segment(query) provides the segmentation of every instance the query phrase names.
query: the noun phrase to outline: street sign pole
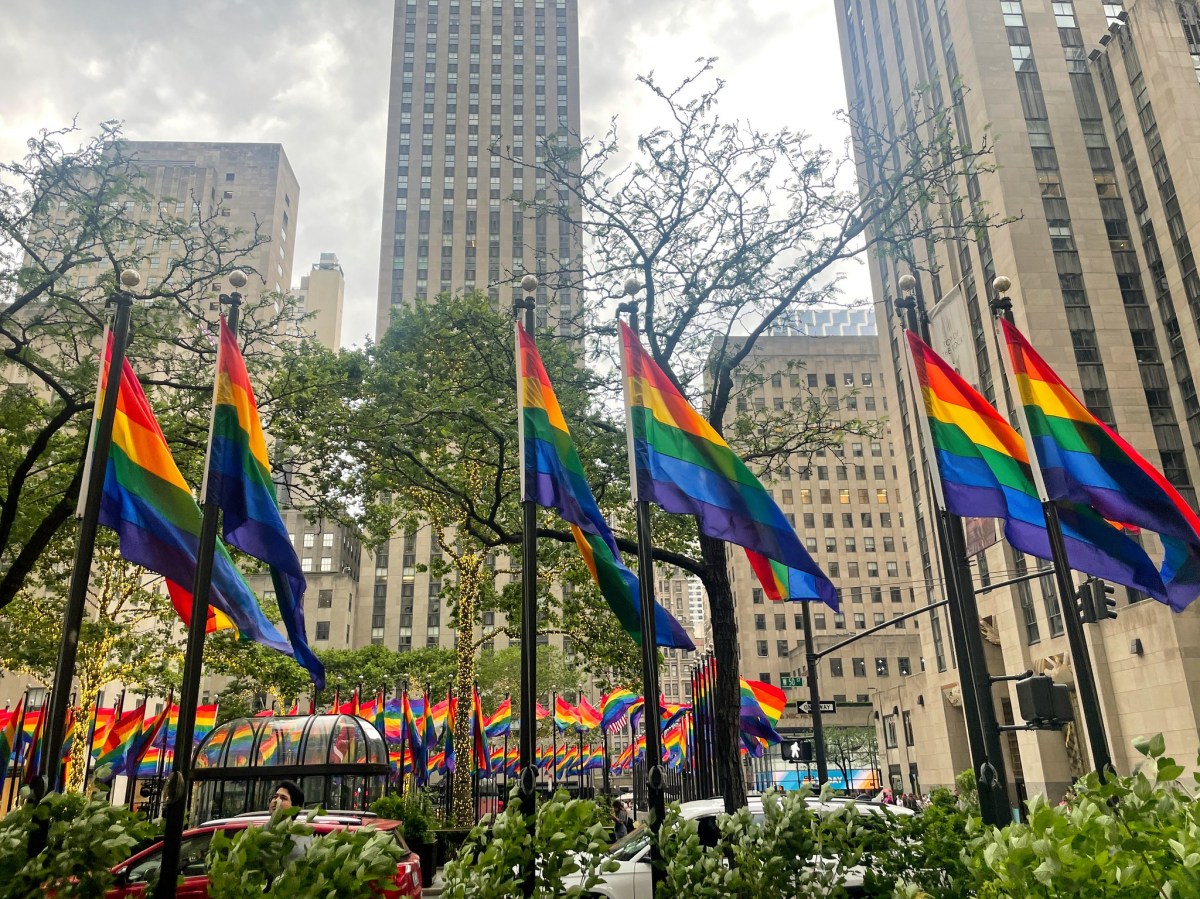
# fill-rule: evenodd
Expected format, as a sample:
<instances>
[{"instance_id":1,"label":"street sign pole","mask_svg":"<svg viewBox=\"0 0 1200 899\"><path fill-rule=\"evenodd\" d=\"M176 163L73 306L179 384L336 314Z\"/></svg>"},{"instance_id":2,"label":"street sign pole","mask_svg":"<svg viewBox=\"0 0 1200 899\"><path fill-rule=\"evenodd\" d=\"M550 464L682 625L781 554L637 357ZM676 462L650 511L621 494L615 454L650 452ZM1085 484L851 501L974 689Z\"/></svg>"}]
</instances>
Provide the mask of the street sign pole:
<instances>
[{"instance_id":1,"label":"street sign pole","mask_svg":"<svg viewBox=\"0 0 1200 899\"><path fill-rule=\"evenodd\" d=\"M818 657L815 649L811 616L810 602L802 602L802 607L809 693L812 710L814 753L816 758L819 784L823 785L828 779L827 762L817 676Z\"/></svg>"}]
</instances>

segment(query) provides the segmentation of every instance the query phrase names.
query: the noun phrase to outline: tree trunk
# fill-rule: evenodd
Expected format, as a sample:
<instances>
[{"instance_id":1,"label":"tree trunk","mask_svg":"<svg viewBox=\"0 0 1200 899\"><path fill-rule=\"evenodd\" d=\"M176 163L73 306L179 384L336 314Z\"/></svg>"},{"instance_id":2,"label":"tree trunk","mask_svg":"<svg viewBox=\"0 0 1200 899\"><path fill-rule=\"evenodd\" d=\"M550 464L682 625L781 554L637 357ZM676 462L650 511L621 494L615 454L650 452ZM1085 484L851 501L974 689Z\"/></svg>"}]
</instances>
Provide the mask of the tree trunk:
<instances>
[{"instance_id":1,"label":"tree trunk","mask_svg":"<svg viewBox=\"0 0 1200 899\"><path fill-rule=\"evenodd\" d=\"M473 826L476 822L473 795L474 764L472 714L475 675L474 628L480 589L480 571L484 558L480 552L463 553L458 562L459 580L459 593L456 606L456 686L457 708L454 721L454 744L456 768L452 778L453 802L453 815L457 826Z\"/></svg>"},{"instance_id":2,"label":"tree trunk","mask_svg":"<svg viewBox=\"0 0 1200 899\"><path fill-rule=\"evenodd\" d=\"M700 535L701 556L705 570L703 580L708 596L712 623L713 647L717 663L717 678L715 700L717 745L716 754L719 781L718 786L724 798L726 810L731 813L746 805L746 793L740 755L740 672L732 590L728 578L725 542Z\"/></svg>"}]
</instances>

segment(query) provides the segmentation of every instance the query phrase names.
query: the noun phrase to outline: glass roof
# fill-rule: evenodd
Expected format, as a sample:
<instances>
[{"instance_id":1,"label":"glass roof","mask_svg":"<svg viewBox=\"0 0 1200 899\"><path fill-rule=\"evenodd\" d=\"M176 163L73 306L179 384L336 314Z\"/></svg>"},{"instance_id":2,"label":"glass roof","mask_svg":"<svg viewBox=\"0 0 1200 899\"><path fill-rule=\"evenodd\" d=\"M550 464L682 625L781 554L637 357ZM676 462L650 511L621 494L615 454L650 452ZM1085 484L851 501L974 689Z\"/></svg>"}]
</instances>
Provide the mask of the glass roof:
<instances>
[{"instance_id":1,"label":"glass roof","mask_svg":"<svg viewBox=\"0 0 1200 899\"><path fill-rule=\"evenodd\" d=\"M312 716L243 718L231 720L213 729L197 747L194 765L196 769L241 769L303 765L385 765L389 762L384 738L370 722L352 716L332 714Z\"/></svg>"}]
</instances>

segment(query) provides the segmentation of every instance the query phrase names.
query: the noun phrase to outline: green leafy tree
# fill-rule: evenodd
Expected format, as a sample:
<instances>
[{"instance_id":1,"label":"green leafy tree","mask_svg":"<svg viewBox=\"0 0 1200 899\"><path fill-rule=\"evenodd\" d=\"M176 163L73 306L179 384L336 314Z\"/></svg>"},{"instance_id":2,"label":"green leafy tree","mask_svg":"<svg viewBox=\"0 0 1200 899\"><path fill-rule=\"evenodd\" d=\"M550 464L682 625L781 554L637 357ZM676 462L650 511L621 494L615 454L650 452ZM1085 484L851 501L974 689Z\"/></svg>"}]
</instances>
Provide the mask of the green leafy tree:
<instances>
[{"instance_id":1,"label":"green leafy tree","mask_svg":"<svg viewBox=\"0 0 1200 899\"><path fill-rule=\"evenodd\" d=\"M852 784L851 772L855 769L864 767L875 769L878 756L878 750L875 729L869 726L862 727L833 727L825 730L825 744L828 761L842 773L844 783Z\"/></svg>"},{"instance_id":2,"label":"green leafy tree","mask_svg":"<svg viewBox=\"0 0 1200 899\"><path fill-rule=\"evenodd\" d=\"M699 70L676 87L664 87L651 76L640 78L660 107L665 124L637 137L635 148L618 144L616 122L604 136L587 140L551 134L539 145L539 164L521 160L551 187L523 205L533 214L556 218L582 229L588 251L579 260L534 259L552 289L569 288L588 303L580 322L611 322L611 304L628 278L639 284L641 338L654 361L751 466L769 477L787 465L800 469L817 449L838 451L845 433L875 433L875 423L839 418L818 401L776 411L738 403L761 385L763 372L754 352L760 338L799 310L838 300L841 266L871 250L885 253L912 240L964 239L989 222L985 213L962 202L957 185L966 171L986 168L984 153L959 144L949 114L925 110L920 96L908 98L894 131L880 131L866 116L845 116L861 153L860 159L822 147L807 135L787 129L770 133L719 115L722 81L711 78L711 61L702 61ZM675 527L689 529L686 555L674 564L701 577L708 597L718 669L716 690L718 762L728 810L745 804L738 735L738 649L726 543L698 533L692 519L679 516ZM611 361L617 344L610 326L602 325L592 345ZM856 169L870 188L859 191L847 174ZM951 207L961 226L951 226Z\"/></svg>"}]
</instances>

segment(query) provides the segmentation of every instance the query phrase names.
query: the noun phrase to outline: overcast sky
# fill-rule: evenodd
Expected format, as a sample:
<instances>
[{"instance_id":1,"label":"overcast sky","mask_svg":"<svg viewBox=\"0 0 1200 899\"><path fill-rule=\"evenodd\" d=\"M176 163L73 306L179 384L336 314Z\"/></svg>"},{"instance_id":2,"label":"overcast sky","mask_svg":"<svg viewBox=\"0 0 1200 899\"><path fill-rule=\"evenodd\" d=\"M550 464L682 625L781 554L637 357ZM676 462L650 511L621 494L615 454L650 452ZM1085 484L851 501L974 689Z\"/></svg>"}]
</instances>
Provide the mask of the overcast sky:
<instances>
[{"instance_id":1,"label":"overcast sky","mask_svg":"<svg viewBox=\"0 0 1200 899\"><path fill-rule=\"evenodd\" d=\"M102 120L119 119L130 139L193 141L279 142L283 145L301 186L293 286L323 251L338 254L347 279L343 343L359 343L373 328L377 289L389 59L393 12L391 0L257 0L199 0L7 0L0 41L0 159L19 158L25 140L40 129L61 127L77 116L81 128L93 134ZM579 0L584 134L598 133L617 114L628 140L655 124L654 108L635 76L653 71L667 84L693 69L698 56L718 56L717 73L728 82L721 115L745 119L764 129L787 125L838 145L845 137L831 113L845 106L833 0Z\"/></svg>"}]
</instances>

